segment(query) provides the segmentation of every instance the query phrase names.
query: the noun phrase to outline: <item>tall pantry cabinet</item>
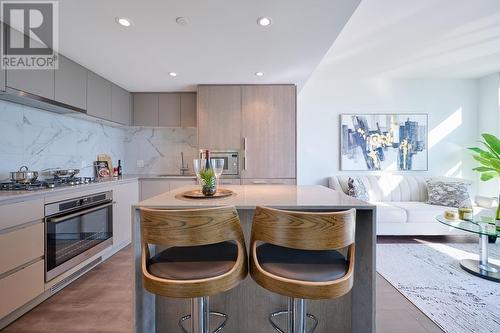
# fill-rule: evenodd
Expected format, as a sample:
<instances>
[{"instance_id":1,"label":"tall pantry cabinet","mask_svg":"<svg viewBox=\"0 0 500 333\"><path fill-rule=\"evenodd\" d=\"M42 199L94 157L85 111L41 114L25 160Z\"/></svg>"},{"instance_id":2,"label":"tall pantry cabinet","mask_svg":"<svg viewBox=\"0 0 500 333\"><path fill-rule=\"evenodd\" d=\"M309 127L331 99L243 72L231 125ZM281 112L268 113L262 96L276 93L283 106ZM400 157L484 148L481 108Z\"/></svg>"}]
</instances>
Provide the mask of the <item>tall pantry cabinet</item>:
<instances>
[{"instance_id":1,"label":"tall pantry cabinet","mask_svg":"<svg viewBox=\"0 0 500 333\"><path fill-rule=\"evenodd\" d=\"M199 147L220 150L238 150L241 154L240 172L243 184L294 184L296 177L296 87L292 85L202 85L198 87L198 131Z\"/></svg>"}]
</instances>

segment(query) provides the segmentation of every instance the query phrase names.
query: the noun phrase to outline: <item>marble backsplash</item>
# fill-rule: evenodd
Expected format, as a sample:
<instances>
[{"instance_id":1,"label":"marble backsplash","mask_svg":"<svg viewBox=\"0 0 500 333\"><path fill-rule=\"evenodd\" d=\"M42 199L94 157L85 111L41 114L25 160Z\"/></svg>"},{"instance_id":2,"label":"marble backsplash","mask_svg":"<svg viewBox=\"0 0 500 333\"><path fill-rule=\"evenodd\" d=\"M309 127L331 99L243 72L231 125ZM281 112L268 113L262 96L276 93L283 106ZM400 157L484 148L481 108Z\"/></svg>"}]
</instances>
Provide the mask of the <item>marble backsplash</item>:
<instances>
[{"instance_id":1,"label":"marble backsplash","mask_svg":"<svg viewBox=\"0 0 500 333\"><path fill-rule=\"evenodd\" d=\"M107 126L103 124L84 120L5 101L0 101L0 179L3 180L9 177L9 172L17 170L24 164L32 170L41 171L48 168L80 168L80 176L93 176L94 172L92 164L98 153L108 153L114 161L125 158L125 151L124 142L126 133L124 129Z\"/></svg>"},{"instance_id":2,"label":"marble backsplash","mask_svg":"<svg viewBox=\"0 0 500 333\"><path fill-rule=\"evenodd\" d=\"M189 168L188 172L192 172L192 160L197 157L198 152L197 145L197 133L196 128L129 128L126 133L125 143L126 159L126 172L134 174L179 174L181 163L181 153L184 152L184 162ZM145 165L139 168L140 161Z\"/></svg>"},{"instance_id":3,"label":"marble backsplash","mask_svg":"<svg viewBox=\"0 0 500 333\"><path fill-rule=\"evenodd\" d=\"M17 170L24 164L32 170L41 171L48 168L79 168L82 176L94 176L92 163L98 154L103 153L110 154L115 164L120 158L123 163L123 172L129 174L178 174L181 162L181 151L185 158L192 172L192 160L197 156L197 139L196 128L158 128L112 127L102 123L54 113L18 104L0 100L0 181L8 178L11 171ZM138 167L138 161L143 161L145 167Z\"/></svg>"}]
</instances>

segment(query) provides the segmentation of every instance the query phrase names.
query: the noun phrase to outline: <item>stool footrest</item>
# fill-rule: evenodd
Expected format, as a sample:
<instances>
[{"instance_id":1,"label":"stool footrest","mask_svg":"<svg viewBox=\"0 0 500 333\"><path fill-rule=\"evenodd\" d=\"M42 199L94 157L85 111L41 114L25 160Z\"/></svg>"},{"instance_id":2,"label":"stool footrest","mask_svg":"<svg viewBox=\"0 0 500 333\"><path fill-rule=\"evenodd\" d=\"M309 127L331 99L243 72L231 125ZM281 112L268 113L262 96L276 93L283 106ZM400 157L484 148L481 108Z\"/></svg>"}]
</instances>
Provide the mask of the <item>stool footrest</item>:
<instances>
[{"instance_id":1,"label":"stool footrest","mask_svg":"<svg viewBox=\"0 0 500 333\"><path fill-rule=\"evenodd\" d=\"M226 326L228 318L228 315L223 313L214 311L210 311L209 313L210 315L219 317L223 318L223 320L221 324L214 329L215 330L209 333L217 333L223 329ZM182 317L179 319L178 324L181 329L183 333L190 333L183 325L184 322L191 319L191 315L186 315Z\"/></svg>"},{"instance_id":2,"label":"stool footrest","mask_svg":"<svg viewBox=\"0 0 500 333\"><path fill-rule=\"evenodd\" d=\"M270 323L275 330L280 333L289 333L281 328L274 322L273 318L276 317L283 315L289 315L290 312L287 310L282 310L271 313L268 318ZM307 312L306 317L312 320L313 320L313 325L309 331L307 332L310 333L314 333L319 323L317 318L313 315Z\"/></svg>"}]
</instances>

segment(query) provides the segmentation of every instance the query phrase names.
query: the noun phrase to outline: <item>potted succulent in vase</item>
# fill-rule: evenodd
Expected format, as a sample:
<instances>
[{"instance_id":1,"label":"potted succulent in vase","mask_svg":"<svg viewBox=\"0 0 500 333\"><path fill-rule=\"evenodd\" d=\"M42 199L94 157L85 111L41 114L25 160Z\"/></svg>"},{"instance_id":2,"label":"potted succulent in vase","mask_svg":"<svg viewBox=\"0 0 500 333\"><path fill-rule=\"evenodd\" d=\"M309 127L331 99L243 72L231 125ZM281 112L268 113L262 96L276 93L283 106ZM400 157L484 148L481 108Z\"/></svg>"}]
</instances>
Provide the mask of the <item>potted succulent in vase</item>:
<instances>
[{"instance_id":1,"label":"potted succulent in vase","mask_svg":"<svg viewBox=\"0 0 500 333\"><path fill-rule=\"evenodd\" d=\"M481 164L472 170L480 172L480 179L483 181L487 181L500 177L500 141L495 135L484 133L482 135L484 141L480 141L486 149L475 147L467 148L474 152L473 158ZM500 230L500 195L496 215L496 224L497 230ZM490 242L494 241L490 236Z\"/></svg>"},{"instance_id":2,"label":"potted succulent in vase","mask_svg":"<svg viewBox=\"0 0 500 333\"><path fill-rule=\"evenodd\" d=\"M211 168L205 168L207 169L200 170L199 174L200 180L202 187L202 193L206 196L214 196L217 191L217 185L216 187L217 182L215 173L213 169Z\"/></svg>"}]
</instances>

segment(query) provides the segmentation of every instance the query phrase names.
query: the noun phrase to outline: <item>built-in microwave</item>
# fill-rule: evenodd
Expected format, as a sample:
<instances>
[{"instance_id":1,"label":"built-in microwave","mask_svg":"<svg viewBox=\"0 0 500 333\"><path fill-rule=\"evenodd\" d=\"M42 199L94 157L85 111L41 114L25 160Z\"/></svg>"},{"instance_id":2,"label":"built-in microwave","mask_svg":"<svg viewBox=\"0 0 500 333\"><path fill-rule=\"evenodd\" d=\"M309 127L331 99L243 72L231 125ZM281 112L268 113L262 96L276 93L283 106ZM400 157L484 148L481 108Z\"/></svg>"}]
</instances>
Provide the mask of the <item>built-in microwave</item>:
<instances>
[{"instance_id":1,"label":"built-in microwave","mask_svg":"<svg viewBox=\"0 0 500 333\"><path fill-rule=\"evenodd\" d=\"M224 168L222 174L225 175L231 175L231 176L239 174L239 151L210 151L210 159L224 159ZM204 149L200 153L200 158L205 158Z\"/></svg>"}]
</instances>

